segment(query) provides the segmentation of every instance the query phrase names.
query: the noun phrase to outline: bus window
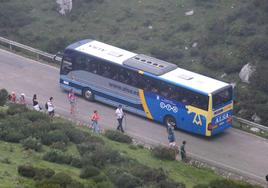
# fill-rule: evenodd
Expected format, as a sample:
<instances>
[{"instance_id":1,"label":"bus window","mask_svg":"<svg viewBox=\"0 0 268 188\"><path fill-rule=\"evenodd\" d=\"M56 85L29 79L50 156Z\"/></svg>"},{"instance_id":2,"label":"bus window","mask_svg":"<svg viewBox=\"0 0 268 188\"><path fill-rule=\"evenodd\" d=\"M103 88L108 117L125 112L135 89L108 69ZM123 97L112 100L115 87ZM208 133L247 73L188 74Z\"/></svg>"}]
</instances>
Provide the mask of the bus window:
<instances>
[{"instance_id":1,"label":"bus window","mask_svg":"<svg viewBox=\"0 0 268 188\"><path fill-rule=\"evenodd\" d=\"M65 56L63 59L61 67L61 69L60 73L64 75L67 75L71 70L72 72L72 59L69 57Z\"/></svg>"},{"instance_id":2,"label":"bus window","mask_svg":"<svg viewBox=\"0 0 268 188\"><path fill-rule=\"evenodd\" d=\"M226 103L232 100L232 87L230 87L228 88L223 90L215 93L215 94L212 95L213 104L213 108L218 108L222 106Z\"/></svg>"}]
</instances>

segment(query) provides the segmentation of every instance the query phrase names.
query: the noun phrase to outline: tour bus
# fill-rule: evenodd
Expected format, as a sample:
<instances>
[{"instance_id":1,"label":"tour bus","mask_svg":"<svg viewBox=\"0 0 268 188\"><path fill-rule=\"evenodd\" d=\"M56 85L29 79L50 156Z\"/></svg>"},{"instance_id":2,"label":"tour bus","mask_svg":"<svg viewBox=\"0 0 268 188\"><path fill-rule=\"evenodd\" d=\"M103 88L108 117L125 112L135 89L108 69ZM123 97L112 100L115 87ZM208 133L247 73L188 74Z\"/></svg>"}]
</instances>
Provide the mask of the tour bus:
<instances>
[{"instance_id":1,"label":"tour bus","mask_svg":"<svg viewBox=\"0 0 268 188\"><path fill-rule=\"evenodd\" d=\"M65 90L73 89L75 93L81 95L86 99L90 101L96 100L117 107L120 103L125 110L146 117L146 118L190 132L206 136L210 136L218 134L231 126L233 109L233 88L230 84L214 79L180 68L174 64L142 54L138 54L125 50L94 40L86 39L69 45L65 50L62 59L60 73L60 86Z\"/></svg>"}]
</instances>

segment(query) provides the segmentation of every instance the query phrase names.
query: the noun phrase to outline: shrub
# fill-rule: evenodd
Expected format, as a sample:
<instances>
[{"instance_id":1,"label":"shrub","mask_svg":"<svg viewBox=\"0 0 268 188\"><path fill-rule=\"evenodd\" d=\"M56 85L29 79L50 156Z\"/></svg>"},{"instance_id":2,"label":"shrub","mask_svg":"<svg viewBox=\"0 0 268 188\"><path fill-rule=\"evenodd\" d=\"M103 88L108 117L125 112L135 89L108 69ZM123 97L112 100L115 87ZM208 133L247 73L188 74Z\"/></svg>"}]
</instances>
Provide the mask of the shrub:
<instances>
[{"instance_id":1,"label":"shrub","mask_svg":"<svg viewBox=\"0 0 268 188\"><path fill-rule=\"evenodd\" d=\"M221 180L214 180L210 182L209 187L212 188L252 188L256 187L256 186L248 184L249 183L244 183L236 181L225 179Z\"/></svg>"},{"instance_id":2,"label":"shrub","mask_svg":"<svg viewBox=\"0 0 268 188\"><path fill-rule=\"evenodd\" d=\"M69 139L62 130L53 130L55 131L50 131L48 134L43 136L42 139L42 143L46 145L51 145L53 143L58 142L62 142L66 143L70 140Z\"/></svg>"},{"instance_id":3,"label":"shrub","mask_svg":"<svg viewBox=\"0 0 268 188\"><path fill-rule=\"evenodd\" d=\"M153 157L154 155L157 158L167 160L175 160L175 156L174 149L171 149L166 147L160 146L156 146L158 147L154 147L152 150Z\"/></svg>"},{"instance_id":4,"label":"shrub","mask_svg":"<svg viewBox=\"0 0 268 188\"><path fill-rule=\"evenodd\" d=\"M141 185L141 180L138 178L126 172L125 172L121 174L118 174L117 178L115 179L114 180L115 185L117 185L119 187L126 188L124 187L129 188L133 188L137 187Z\"/></svg>"},{"instance_id":5,"label":"shrub","mask_svg":"<svg viewBox=\"0 0 268 188\"><path fill-rule=\"evenodd\" d=\"M71 156L66 154L61 151L57 150L52 150L48 152L43 156L43 158L44 160L57 163L62 164L70 164L72 160L72 157Z\"/></svg>"},{"instance_id":6,"label":"shrub","mask_svg":"<svg viewBox=\"0 0 268 188\"><path fill-rule=\"evenodd\" d=\"M59 173L48 179L46 179L42 181L38 181L36 185L36 187L41 188L84 188L83 184L75 180L74 180L68 175L64 173Z\"/></svg>"},{"instance_id":7,"label":"shrub","mask_svg":"<svg viewBox=\"0 0 268 188\"><path fill-rule=\"evenodd\" d=\"M96 184L96 187L99 188L115 188L115 187L111 182L107 181L102 181L104 182L100 182Z\"/></svg>"},{"instance_id":8,"label":"shrub","mask_svg":"<svg viewBox=\"0 0 268 188\"><path fill-rule=\"evenodd\" d=\"M7 114L10 115L14 115L20 113L26 112L29 111L25 105L17 104L9 104L9 109L8 107Z\"/></svg>"},{"instance_id":9,"label":"shrub","mask_svg":"<svg viewBox=\"0 0 268 188\"><path fill-rule=\"evenodd\" d=\"M109 181L108 180L108 178L104 175L100 174L91 178L93 179L93 180L98 183L99 182Z\"/></svg>"},{"instance_id":10,"label":"shrub","mask_svg":"<svg viewBox=\"0 0 268 188\"><path fill-rule=\"evenodd\" d=\"M132 143L132 138L129 136L118 131L111 130L107 130L105 133L105 136L110 139L118 142L125 143Z\"/></svg>"},{"instance_id":11,"label":"shrub","mask_svg":"<svg viewBox=\"0 0 268 188\"><path fill-rule=\"evenodd\" d=\"M4 140L10 142L19 143L22 139L26 138L25 137L21 132L14 129L9 129L6 133Z\"/></svg>"},{"instance_id":12,"label":"shrub","mask_svg":"<svg viewBox=\"0 0 268 188\"><path fill-rule=\"evenodd\" d=\"M163 180L159 182L157 187L162 188L162 187L173 188L186 188L185 184L181 183L173 182L175 181L164 179L166 180Z\"/></svg>"},{"instance_id":13,"label":"shrub","mask_svg":"<svg viewBox=\"0 0 268 188\"><path fill-rule=\"evenodd\" d=\"M100 174L100 170L97 168L93 166L86 166L82 168L80 174L80 178L88 178L99 175Z\"/></svg>"},{"instance_id":14,"label":"shrub","mask_svg":"<svg viewBox=\"0 0 268 188\"><path fill-rule=\"evenodd\" d=\"M8 93L6 89L1 89L0 92L0 106L4 106L5 105L8 98Z\"/></svg>"},{"instance_id":15,"label":"shrub","mask_svg":"<svg viewBox=\"0 0 268 188\"><path fill-rule=\"evenodd\" d=\"M41 120L45 121L49 121L49 118L47 114L35 111L30 111L23 114L23 116L27 119L28 119L32 122L38 121Z\"/></svg>"},{"instance_id":16,"label":"shrub","mask_svg":"<svg viewBox=\"0 0 268 188\"><path fill-rule=\"evenodd\" d=\"M77 157L72 157L72 159L70 165L75 167L80 168L82 167L82 162L81 158Z\"/></svg>"},{"instance_id":17,"label":"shrub","mask_svg":"<svg viewBox=\"0 0 268 188\"><path fill-rule=\"evenodd\" d=\"M85 142L83 143L77 145L78 152L79 150L80 155L83 155L87 153L95 151L96 149L103 146L104 145L98 144L100 143Z\"/></svg>"},{"instance_id":18,"label":"shrub","mask_svg":"<svg viewBox=\"0 0 268 188\"><path fill-rule=\"evenodd\" d=\"M196 185L192 188L209 188L209 185L201 184L197 184L199 185Z\"/></svg>"},{"instance_id":19,"label":"shrub","mask_svg":"<svg viewBox=\"0 0 268 188\"><path fill-rule=\"evenodd\" d=\"M162 168L158 169L154 169L143 165L137 164L139 165L134 165L130 170L131 173L136 176L140 178L145 182L160 182L162 180L166 179L167 176Z\"/></svg>"},{"instance_id":20,"label":"shrub","mask_svg":"<svg viewBox=\"0 0 268 188\"><path fill-rule=\"evenodd\" d=\"M18 166L18 173L22 176L26 177L30 177L32 178L36 175L36 171L34 167L33 166L25 165L20 165L22 166Z\"/></svg>"},{"instance_id":21,"label":"shrub","mask_svg":"<svg viewBox=\"0 0 268 188\"><path fill-rule=\"evenodd\" d=\"M21 141L22 145L25 149L31 149L37 151L41 151L42 147L42 145L38 139L31 137L29 137Z\"/></svg>"},{"instance_id":22,"label":"shrub","mask_svg":"<svg viewBox=\"0 0 268 188\"><path fill-rule=\"evenodd\" d=\"M79 144L85 141L86 139L86 137L83 131L73 128L72 129L68 129L65 133L68 137L70 141L76 144Z\"/></svg>"},{"instance_id":23,"label":"shrub","mask_svg":"<svg viewBox=\"0 0 268 188\"><path fill-rule=\"evenodd\" d=\"M66 151L67 149L67 144L63 142L54 142L56 143L52 143L52 145L50 147L57 150Z\"/></svg>"},{"instance_id":24,"label":"shrub","mask_svg":"<svg viewBox=\"0 0 268 188\"><path fill-rule=\"evenodd\" d=\"M34 177L35 180L41 180L43 179L52 177L55 173L54 170L50 169L42 169L36 168L36 175Z\"/></svg>"},{"instance_id":25,"label":"shrub","mask_svg":"<svg viewBox=\"0 0 268 188\"><path fill-rule=\"evenodd\" d=\"M95 166L100 167L104 166L107 163L116 163L124 161L124 159L120 154L118 151L110 149L111 148L101 147L99 148L97 148L91 155L91 160Z\"/></svg>"}]
</instances>

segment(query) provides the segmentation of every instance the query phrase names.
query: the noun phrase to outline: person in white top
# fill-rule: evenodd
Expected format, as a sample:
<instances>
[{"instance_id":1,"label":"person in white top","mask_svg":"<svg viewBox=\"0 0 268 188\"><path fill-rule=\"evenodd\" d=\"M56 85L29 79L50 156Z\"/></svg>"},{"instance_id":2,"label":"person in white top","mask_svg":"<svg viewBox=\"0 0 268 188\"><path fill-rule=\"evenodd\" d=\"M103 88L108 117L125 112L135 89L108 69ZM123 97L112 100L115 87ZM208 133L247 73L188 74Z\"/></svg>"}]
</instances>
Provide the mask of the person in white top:
<instances>
[{"instance_id":1,"label":"person in white top","mask_svg":"<svg viewBox=\"0 0 268 188\"><path fill-rule=\"evenodd\" d=\"M118 123L117 130L119 130L124 133L123 127L122 126L122 122L124 117L124 113L122 107L122 105L119 105L115 112Z\"/></svg>"},{"instance_id":2,"label":"person in white top","mask_svg":"<svg viewBox=\"0 0 268 188\"><path fill-rule=\"evenodd\" d=\"M53 102L53 97L50 97L50 98L47 103L48 109L47 108L49 116L53 117L55 113L54 109L55 110L52 100Z\"/></svg>"}]
</instances>

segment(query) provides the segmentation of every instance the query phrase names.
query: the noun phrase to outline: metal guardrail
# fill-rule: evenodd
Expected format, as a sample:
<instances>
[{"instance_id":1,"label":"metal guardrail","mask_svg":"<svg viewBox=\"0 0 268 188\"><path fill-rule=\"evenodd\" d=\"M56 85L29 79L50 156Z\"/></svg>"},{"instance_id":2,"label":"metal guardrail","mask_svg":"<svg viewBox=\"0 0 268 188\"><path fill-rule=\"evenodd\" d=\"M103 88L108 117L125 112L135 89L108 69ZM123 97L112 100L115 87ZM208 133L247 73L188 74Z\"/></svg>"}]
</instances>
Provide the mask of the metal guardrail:
<instances>
[{"instance_id":1,"label":"metal guardrail","mask_svg":"<svg viewBox=\"0 0 268 188\"><path fill-rule=\"evenodd\" d=\"M21 51L21 50L25 51L29 52L27 54L35 56L37 60L45 60L51 62L57 63L59 61L55 61L55 55L53 54L48 53L31 47L14 41L1 37L0 38L0 44L10 49L10 50ZM18 50L19 48L20 50ZM29 53L30 51L30 54Z\"/></svg>"},{"instance_id":2,"label":"metal guardrail","mask_svg":"<svg viewBox=\"0 0 268 188\"><path fill-rule=\"evenodd\" d=\"M61 57L36 49L29 46L25 45L19 43L2 37L0 37L0 45L1 43L3 44L11 50L15 49L14 48L14 47L19 48L25 51L27 51L35 55L38 60L42 59L45 60L49 60L49 61L54 63L58 63L61 61ZM238 121L239 123L247 125L247 126L259 128L259 129L264 131L268 131L268 127L247 120L239 117L234 116L234 120Z\"/></svg>"},{"instance_id":3,"label":"metal guardrail","mask_svg":"<svg viewBox=\"0 0 268 188\"><path fill-rule=\"evenodd\" d=\"M253 122L250 121L239 117L233 116L234 120L238 121L240 124L245 124L246 126L253 127L257 128L263 131L268 131L268 127L257 123Z\"/></svg>"}]
</instances>

